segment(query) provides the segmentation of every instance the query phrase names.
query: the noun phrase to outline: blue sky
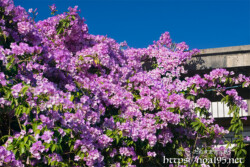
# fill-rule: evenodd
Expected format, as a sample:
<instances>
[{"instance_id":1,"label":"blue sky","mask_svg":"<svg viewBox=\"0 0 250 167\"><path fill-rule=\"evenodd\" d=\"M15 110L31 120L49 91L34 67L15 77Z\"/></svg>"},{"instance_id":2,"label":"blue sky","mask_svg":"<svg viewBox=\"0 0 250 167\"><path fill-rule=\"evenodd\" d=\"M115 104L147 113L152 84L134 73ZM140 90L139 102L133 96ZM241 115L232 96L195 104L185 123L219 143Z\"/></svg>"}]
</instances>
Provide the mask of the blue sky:
<instances>
[{"instance_id":1,"label":"blue sky","mask_svg":"<svg viewBox=\"0 0 250 167\"><path fill-rule=\"evenodd\" d=\"M169 31L173 41L178 42L184 41L192 48L199 48L199 49L231 46L244 45L250 44L250 0L115 0L30 0L14 0L16 5L20 5L27 9L32 8L38 8L38 13L37 20L41 20L51 16L48 5L56 4L59 13L66 11L68 7L77 5L81 11L81 16L85 18L89 28L89 32L93 34L107 35L109 37L113 38L119 42L126 41L132 47L146 47L159 37L164 31Z\"/></svg>"}]
</instances>

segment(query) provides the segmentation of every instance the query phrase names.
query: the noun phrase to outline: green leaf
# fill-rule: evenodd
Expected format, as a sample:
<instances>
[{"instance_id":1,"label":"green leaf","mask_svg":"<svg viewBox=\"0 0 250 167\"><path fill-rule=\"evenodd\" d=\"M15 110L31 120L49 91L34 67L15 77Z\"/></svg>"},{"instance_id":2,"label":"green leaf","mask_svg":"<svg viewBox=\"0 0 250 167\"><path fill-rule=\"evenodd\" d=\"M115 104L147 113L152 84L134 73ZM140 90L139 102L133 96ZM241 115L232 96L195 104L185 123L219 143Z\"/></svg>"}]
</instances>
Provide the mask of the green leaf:
<instances>
[{"instance_id":1,"label":"green leaf","mask_svg":"<svg viewBox=\"0 0 250 167\"><path fill-rule=\"evenodd\" d=\"M55 144L53 144L51 150L53 153L57 147L57 145Z\"/></svg>"},{"instance_id":2,"label":"green leaf","mask_svg":"<svg viewBox=\"0 0 250 167\"><path fill-rule=\"evenodd\" d=\"M9 144L7 148L7 150L13 150L14 148L15 147L11 144Z\"/></svg>"},{"instance_id":3,"label":"green leaf","mask_svg":"<svg viewBox=\"0 0 250 167\"><path fill-rule=\"evenodd\" d=\"M12 66L15 59L13 55L8 63L7 62L6 68L9 70Z\"/></svg>"},{"instance_id":4,"label":"green leaf","mask_svg":"<svg viewBox=\"0 0 250 167\"><path fill-rule=\"evenodd\" d=\"M21 154L25 153L25 149L24 144L22 141L19 146L20 151L20 155Z\"/></svg>"},{"instance_id":5,"label":"green leaf","mask_svg":"<svg viewBox=\"0 0 250 167\"><path fill-rule=\"evenodd\" d=\"M29 87L30 86L25 86L21 89L21 93L24 94L25 94Z\"/></svg>"},{"instance_id":6,"label":"green leaf","mask_svg":"<svg viewBox=\"0 0 250 167\"><path fill-rule=\"evenodd\" d=\"M116 142L116 144L118 144L120 140L119 136L115 136Z\"/></svg>"},{"instance_id":7,"label":"green leaf","mask_svg":"<svg viewBox=\"0 0 250 167\"><path fill-rule=\"evenodd\" d=\"M26 143L29 137L27 136L25 136L24 139L24 143Z\"/></svg>"},{"instance_id":8,"label":"green leaf","mask_svg":"<svg viewBox=\"0 0 250 167\"><path fill-rule=\"evenodd\" d=\"M244 81L246 82L243 82L242 87L243 88L246 86L244 85L248 82Z\"/></svg>"},{"instance_id":9,"label":"green leaf","mask_svg":"<svg viewBox=\"0 0 250 167\"><path fill-rule=\"evenodd\" d=\"M106 129L106 135L110 137L113 133L113 131L108 129L107 131Z\"/></svg>"},{"instance_id":10,"label":"green leaf","mask_svg":"<svg viewBox=\"0 0 250 167\"><path fill-rule=\"evenodd\" d=\"M74 99L74 95L71 95L70 101L73 101Z\"/></svg>"},{"instance_id":11,"label":"green leaf","mask_svg":"<svg viewBox=\"0 0 250 167\"><path fill-rule=\"evenodd\" d=\"M73 151L74 149L74 145L71 145L70 147L70 151Z\"/></svg>"},{"instance_id":12,"label":"green leaf","mask_svg":"<svg viewBox=\"0 0 250 167\"><path fill-rule=\"evenodd\" d=\"M100 63L100 61L98 57L95 57L94 60L95 64L99 65Z\"/></svg>"}]
</instances>

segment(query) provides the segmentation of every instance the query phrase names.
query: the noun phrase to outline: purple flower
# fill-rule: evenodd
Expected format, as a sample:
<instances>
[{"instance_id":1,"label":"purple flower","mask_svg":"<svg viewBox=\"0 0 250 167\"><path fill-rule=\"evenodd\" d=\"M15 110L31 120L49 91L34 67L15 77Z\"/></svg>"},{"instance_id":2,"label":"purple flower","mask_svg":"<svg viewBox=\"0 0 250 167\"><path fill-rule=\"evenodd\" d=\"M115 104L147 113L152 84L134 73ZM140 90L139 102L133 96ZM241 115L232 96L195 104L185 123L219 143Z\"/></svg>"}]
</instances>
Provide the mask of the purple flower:
<instances>
[{"instance_id":1,"label":"purple flower","mask_svg":"<svg viewBox=\"0 0 250 167\"><path fill-rule=\"evenodd\" d=\"M0 72L0 84L4 86L6 86L6 82L7 83L5 78L5 74L2 72ZM0 52L0 54L1 54L1 53Z\"/></svg>"},{"instance_id":2,"label":"purple flower","mask_svg":"<svg viewBox=\"0 0 250 167\"><path fill-rule=\"evenodd\" d=\"M198 107L202 108L206 108L204 109L209 110L211 104L210 100L209 100L206 98L201 98L197 100L197 103Z\"/></svg>"},{"instance_id":3,"label":"purple flower","mask_svg":"<svg viewBox=\"0 0 250 167\"><path fill-rule=\"evenodd\" d=\"M121 147L119 150L119 152L121 155L130 156L130 152L128 148L124 147Z\"/></svg>"},{"instance_id":4,"label":"purple flower","mask_svg":"<svg viewBox=\"0 0 250 167\"><path fill-rule=\"evenodd\" d=\"M247 135L244 139L244 140L249 141L250 141L250 137L248 136Z\"/></svg>"},{"instance_id":5,"label":"purple flower","mask_svg":"<svg viewBox=\"0 0 250 167\"><path fill-rule=\"evenodd\" d=\"M234 89L232 89L227 91L226 90L226 94L230 95L228 96L234 96L232 97L237 96L238 96L238 92Z\"/></svg>"},{"instance_id":6,"label":"purple flower","mask_svg":"<svg viewBox=\"0 0 250 167\"><path fill-rule=\"evenodd\" d=\"M48 165L48 160L67 163L63 152L53 153L48 149L51 142L73 147L73 152L80 152L85 155L72 155L76 167L82 164L89 166L105 166L106 158L101 154L106 150L112 163L117 166L121 166L118 155L125 159L129 158L133 161L122 166L132 166L138 158L137 153L144 152L136 145L139 141L148 144L151 150L147 152L147 159L163 154L161 152L167 144L175 143L179 135L182 139L186 138L191 141L198 135L200 139L208 139L213 133L211 141L216 138L222 138L228 131L214 123L214 118L199 118L195 111L195 103L192 98L187 99L188 94L197 96L196 106L209 111L210 101L206 98L200 98L200 94L204 97L206 94L205 90L214 88L226 92L237 106L247 111L247 104L238 94L236 90L225 90L224 86L230 81L230 85L239 85L244 83L244 87L248 87L250 83L250 78L243 75L236 76L235 74L224 69L216 69L203 76L197 75L183 79L181 75L187 73L184 66L191 57L199 52L197 49L191 50L185 42L173 43L168 32L163 33L157 41L145 48L131 48L125 43L120 44L106 36L90 34L84 19L80 17L77 7L69 8L67 12L36 22L35 20L36 10L29 9L27 13L24 8L14 5L13 0L1 0L0 4L3 16L0 20L0 28L6 40L0 48L1 69L0 74L0 110L6 110L10 117L19 110L27 114L20 115L21 126L26 126L25 131L18 132L9 137L5 145L7 147L15 143L16 139L28 135L33 136L36 141L30 148L31 157L27 159L26 155L20 156L20 162L28 163L33 166L40 165ZM12 163L19 163L12 152L0 147L0 166L16 166ZM206 134L202 135L192 129L189 123L197 119L209 129ZM13 102L12 97L18 98L18 105L16 109L11 110ZM118 143L114 142L114 135L122 136L124 140ZM49 6L52 14L55 14L57 10L55 4ZM8 63L13 60L11 74L6 69ZM179 145L188 150L187 143L179 141ZM28 89L24 95L20 92L27 83ZM157 153L152 150L155 145L159 146ZM12 84L10 95L6 92ZM68 138L76 142L69 143ZM29 12L33 15L31 19Z\"/></svg>"},{"instance_id":7,"label":"purple flower","mask_svg":"<svg viewBox=\"0 0 250 167\"><path fill-rule=\"evenodd\" d=\"M147 152L147 155L151 157L155 157L157 154L154 152L149 152L151 151Z\"/></svg>"},{"instance_id":8,"label":"purple flower","mask_svg":"<svg viewBox=\"0 0 250 167\"><path fill-rule=\"evenodd\" d=\"M106 147L110 144L112 143L110 142L114 142L112 141L114 140L106 135L102 135L98 137L98 142L101 146L102 147Z\"/></svg>"},{"instance_id":9,"label":"purple flower","mask_svg":"<svg viewBox=\"0 0 250 167\"><path fill-rule=\"evenodd\" d=\"M51 14L55 14L56 10L57 12L55 4L53 4L50 6L49 7L51 11Z\"/></svg>"},{"instance_id":10,"label":"purple flower","mask_svg":"<svg viewBox=\"0 0 250 167\"><path fill-rule=\"evenodd\" d=\"M14 85L12 88L13 92L12 90L12 95L16 98L17 98L19 93L21 90L23 86L22 87L22 83L21 83Z\"/></svg>"},{"instance_id":11,"label":"purple flower","mask_svg":"<svg viewBox=\"0 0 250 167\"><path fill-rule=\"evenodd\" d=\"M40 115L40 118L44 125L47 125L48 128L52 128L54 125L54 121L47 117L43 115Z\"/></svg>"},{"instance_id":12,"label":"purple flower","mask_svg":"<svg viewBox=\"0 0 250 167\"><path fill-rule=\"evenodd\" d=\"M43 124L39 125L38 124L37 129L42 130L43 129L43 125L41 125Z\"/></svg>"},{"instance_id":13,"label":"purple flower","mask_svg":"<svg viewBox=\"0 0 250 167\"><path fill-rule=\"evenodd\" d=\"M201 167L210 167L210 165L202 164L201 163Z\"/></svg>"},{"instance_id":14,"label":"purple flower","mask_svg":"<svg viewBox=\"0 0 250 167\"><path fill-rule=\"evenodd\" d=\"M244 99L243 98L239 96L238 97L238 93L235 89L231 89L231 90L226 91L226 95L227 94L232 97L234 102L237 106L241 108L247 112L248 112L248 106L246 102L242 100Z\"/></svg>"},{"instance_id":15,"label":"purple flower","mask_svg":"<svg viewBox=\"0 0 250 167\"><path fill-rule=\"evenodd\" d=\"M1 146L0 147L0 166L7 166L20 167L24 167L24 166L21 161L15 159L15 155L10 151L8 151L5 147Z\"/></svg>"},{"instance_id":16,"label":"purple flower","mask_svg":"<svg viewBox=\"0 0 250 167\"><path fill-rule=\"evenodd\" d=\"M76 89L74 85L70 85L68 84L64 86L66 87L65 88L70 91L72 92L73 91Z\"/></svg>"},{"instance_id":17,"label":"purple flower","mask_svg":"<svg viewBox=\"0 0 250 167\"><path fill-rule=\"evenodd\" d=\"M51 140L52 142L52 137L54 133L54 132L49 131L45 131L43 135L41 137L42 141L43 140L45 141L43 142L50 143Z\"/></svg>"},{"instance_id":18,"label":"purple flower","mask_svg":"<svg viewBox=\"0 0 250 167\"><path fill-rule=\"evenodd\" d=\"M30 13L34 12L33 11L33 9L31 8L27 11Z\"/></svg>"},{"instance_id":19,"label":"purple flower","mask_svg":"<svg viewBox=\"0 0 250 167\"><path fill-rule=\"evenodd\" d=\"M62 136L65 136L66 135L66 131L65 133L64 130L61 128L59 128L58 131Z\"/></svg>"},{"instance_id":20,"label":"purple flower","mask_svg":"<svg viewBox=\"0 0 250 167\"><path fill-rule=\"evenodd\" d=\"M79 161L81 159L80 156L76 155L74 158L74 161Z\"/></svg>"},{"instance_id":21,"label":"purple flower","mask_svg":"<svg viewBox=\"0 0 250 167\"><path fill-rule=\"evenodd\" d=\"M52 161L60 162L64 160L62 158L59 154L55 153L52 153L54 154L49 154L49 157L51 158L51 162Z\"/></svg>"},{"instance_id":22,"label":"purple flower","mask_svg":"<svg viewBox=\"0 0 250 167\"><path fill-rule=\"evenodd\" d=\"M114 148L110 154L110 157L114 157L117 153L117 150Z\"/></svg>"},{"instance_id":23,"label":"purple flower","mask_svg":"<svg viewBox=\"0 0 250 167\"><path fill-rule=\"evenodd\" d=\"M242 120L247 120L247 117L241 117Z\"/></svg>"},{"instance_id":24,"label":"purple flower","mask_svg":"<svg viewBox=\"0 0 250 167\"><path fill-rule=\"evenodd\" d=\"M32 25L30 22L22 21L24 22L18 22L17 27L18 25L18 32L21 34L25 34L23 35L27 34L32 31L33 26Z\"/></svg>"},{"instance_id":25,"label":"purple flower","mask_svg":"<svg viewBox=\"0 0 250 167\"><path fill-rule=\"evenodd\" d=\"M31 154L37 159L40 160L41 158L41 153L45 151L45 145L44 147L41 141L37 141L36 143L33 143L32 147L30 149Z\"/></svg>"},{"instance_id":26,"label":"purple flower","mask_svg":"<svg viewBox=\"0 0 250 167\"><path fill-rule=\"evenodd\" d=\"M132 147L122 147L119 149L119 153L123 156L132 156L132 159L135 160L137 159L136 153L134 152L134 148Z\"/></svg>"}]
</instances>

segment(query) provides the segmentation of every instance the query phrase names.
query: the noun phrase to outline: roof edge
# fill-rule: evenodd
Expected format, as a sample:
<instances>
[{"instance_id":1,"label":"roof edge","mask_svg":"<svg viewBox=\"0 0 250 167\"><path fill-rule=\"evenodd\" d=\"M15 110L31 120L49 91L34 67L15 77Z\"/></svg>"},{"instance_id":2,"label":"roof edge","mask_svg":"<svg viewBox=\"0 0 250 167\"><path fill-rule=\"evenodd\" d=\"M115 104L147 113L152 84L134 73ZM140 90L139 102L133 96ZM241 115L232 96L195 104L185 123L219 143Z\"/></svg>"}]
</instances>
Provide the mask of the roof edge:
<instances>
[{"instance_id":1,"label":"roof edge","mask_svg":"<svg viewBox=\"0 0 250 167\"><path fill-rule=\"evenodd\" d=\"M240 46L236 46L226 47L214 48L204 49L200 49L200 54L216 54L220 53L235 52L241 52L250 51L250 45L242 45Z\"/></svg>"}]
</instances>

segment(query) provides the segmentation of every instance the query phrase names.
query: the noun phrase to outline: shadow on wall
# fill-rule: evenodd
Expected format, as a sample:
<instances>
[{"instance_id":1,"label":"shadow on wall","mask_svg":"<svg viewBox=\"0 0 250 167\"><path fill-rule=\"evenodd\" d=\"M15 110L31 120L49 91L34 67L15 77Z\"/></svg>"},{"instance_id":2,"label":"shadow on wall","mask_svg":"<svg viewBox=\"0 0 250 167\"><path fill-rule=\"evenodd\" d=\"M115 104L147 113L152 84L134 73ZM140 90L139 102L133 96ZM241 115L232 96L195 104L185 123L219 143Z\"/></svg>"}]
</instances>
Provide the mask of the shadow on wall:
<instances>
[{"instance_id":1,"label":"shadow on wall","mask_svg":"<svg viewBox=\"0 0 250 167\"><path fill-rule=\"evenodd\" d=\"M197 70L199 67L199 70L204 70L208 68L205 66L205 61L201 58L203 57L200 57L196 56L198 57L194 57L189 61L188 62L185 66L185 69L193 70Z\"/></svg>"}]
</instances>

